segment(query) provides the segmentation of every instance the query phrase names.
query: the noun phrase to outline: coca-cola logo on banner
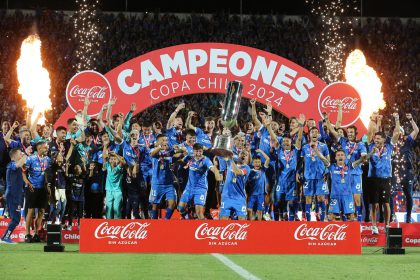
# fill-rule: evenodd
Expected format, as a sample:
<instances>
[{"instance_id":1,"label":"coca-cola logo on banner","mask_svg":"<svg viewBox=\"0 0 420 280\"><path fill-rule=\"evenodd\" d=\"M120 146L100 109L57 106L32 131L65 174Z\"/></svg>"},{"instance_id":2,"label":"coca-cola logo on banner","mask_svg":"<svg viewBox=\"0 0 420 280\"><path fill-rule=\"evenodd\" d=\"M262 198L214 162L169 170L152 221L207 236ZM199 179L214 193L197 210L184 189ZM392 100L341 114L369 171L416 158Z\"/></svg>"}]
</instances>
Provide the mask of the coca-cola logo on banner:
<instances>
[{"instance_id":1,"label":"coca-cola logo on banner","mask_svg":"<svg viewBox=\"0 0 420 280\"><path fill-rule=\"evenodd\" d=\"M148 235L147 227L151 224L149 223L131 222L125 225L121 226L110 226L108 222L103 222L95 229L94 235L96 239L107 239L105 238L114 239L118 239L122 240L127 239L147 239Z\"/></svg>"},{"instance_id":2,"label":"coca-cola logo on banner","mask_svg":"<svg viewBox=\"0 0 420 280\"><path fill-rule=\"evenodd\" d=\"M231 223L227 225L221 226L211 226L210 227L208 223L204 223L197 227L195 234L195 238L198 240L208 239L213 240L218 240L225 241L223 240L232 241L246 240L248 234L247 229L250 225L250 224Z\"/></svg>"},{"instance_id":3,"label":"coca-cola logo on banner","mask_svg":"<svg viewBox=\"0 0 420 280\"><path fill-rule=\"evenodd\" d=\"M83 71L76 74L69 82L66 89L66 98L70 108L75 112L79 110L83 110L85 97L87 96L91 102L88 108L88 115L91 116L97 115L100 111L103 105L108 103L112 96L112 92L111 87L109 81L105 77L105 76L95 71L88 70L90 71Z\"/></svg>"},{"instance_id":4,"label":"coca-cola logo on banner","mask_svg":"<svg viewBox=\"0 0 420 280\"><path fill-rule=\"evenodd\" d=\"M337 104L340 100L342 103L342 126L345 127L349 126L353 124L358 120L362 105L361 99L359 93L350 85L346 83L342 82L338 82L327 85L323 90L319 96L318 101L318 109L321 116L324 111L330 115L330 120L334 125L336 121L338 113L338 106Z\"/></svg>"},{"instance_id":5,"label":"coca-cola logo on banner","mask_svg":"<svg viewBox=\"0 0 420 280\"><path fill-rule=\"evenodd\" d=\"M348 226L344 224L327 224L322 227L318 227L306 224L302 224L295 230L294 237L297 240L301 240L324 241L341 241L346 239L346 229Z\"/></svg>"}]
</instances>

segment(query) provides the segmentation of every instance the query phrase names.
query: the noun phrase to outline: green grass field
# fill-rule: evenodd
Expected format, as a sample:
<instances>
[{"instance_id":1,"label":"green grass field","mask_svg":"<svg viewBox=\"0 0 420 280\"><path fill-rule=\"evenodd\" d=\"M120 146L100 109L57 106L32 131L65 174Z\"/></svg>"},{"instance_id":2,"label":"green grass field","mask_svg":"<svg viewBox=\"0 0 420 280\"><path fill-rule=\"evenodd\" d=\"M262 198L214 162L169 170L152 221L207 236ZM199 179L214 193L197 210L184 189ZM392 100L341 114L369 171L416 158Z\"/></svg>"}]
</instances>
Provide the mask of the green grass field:
<instances>
[{"instance_id":1,"label":"green grass field","mask_svg":"<svg viewBox=\"0 0 420 280\"><path fill-rule=\"evenodd\" d=\"M244 279L210 254L97 254L79 253L79 246L75 244L66 244L66 253L43 253L43 244L19 244L17 245L0 245L0 279L4 280L13 279L99 279L103 280L120 279ZM364 247L362 256L344 255L225 255L232 261L260 279L370 279L417 279L420 274L420 248L406 248L406 255L383 255L380 247Z\"/></svg>"}]
</instances>

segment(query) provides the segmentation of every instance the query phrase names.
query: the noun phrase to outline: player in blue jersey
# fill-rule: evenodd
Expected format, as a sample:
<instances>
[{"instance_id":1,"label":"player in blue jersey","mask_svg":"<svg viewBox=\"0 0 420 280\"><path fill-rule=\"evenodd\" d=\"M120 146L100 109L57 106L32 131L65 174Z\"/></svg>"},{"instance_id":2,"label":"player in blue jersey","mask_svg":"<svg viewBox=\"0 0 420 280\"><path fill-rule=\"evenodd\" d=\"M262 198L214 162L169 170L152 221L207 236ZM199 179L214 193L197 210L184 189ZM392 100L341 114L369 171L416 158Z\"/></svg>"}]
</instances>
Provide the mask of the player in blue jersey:
<instances>
[{"instance_id":1,"label":"player in blue jersey","mask_svg":"<svg viewBox=\"0 0 420 280\"><path fill-rule=\"evenodd\" d=\"M174 176L171 167L173 162L173 158L180 155L174 154L174 150L169 147L167 135L162 134L157 136L155 148L151 149L150 155L152 159L152 176L151 189L149 197L149 201L152 205L151 215L153 220L158 218L157 208L163 198L165 198L167 205L165 219L170 219L173 213L177 200L176 191L174 187Z\"/></svg>"},{"instance_id":2,"label":"player in blue jersey","mask_svg":"<svg viewBox=\"0 0 420 280\"><path fill-rule=\"evenodd\" d=\"M365 159L367 157L372 155L371 153L365 157L360 157L354 161L349 161L346 156L346 152L343 150L337 150L335 154L336 159L336 163L331 164L329 167L329 171L331 178L331 189L329 209L329 214L328 221L340 220L343 215L349 220L354 220L354 205L352 193L352 185L353 175L352 170L361 164Z\"/></svg>"},{"instance_id":3,"label":"player in blue jersey","mask_svg":"<svg viewBox=\"0 0 420 280\"><path fill-rule=\"evenodd\" d=\"M23 199L22 198L24 183L22 176L22 168L26 161L26 155L18 148L13 148L9 153L11 160L12 161L8 163L6 171L6 191L5 195L8 206L7 206L11 220L4 234L0 240L0 243L11 244L16 244L11 240L11 236L14 230L20 221L22 204Z\"/></svg>"},{"instance_id":4,"label":"player in blue jersey","mask_svg":"<svg viewBox=\"0 0 420 280\"><path fill-rule=\"evenodd\" d=\"M186 136L185 137L185 141L178 145L178 148L186 155L192 156L193 154L193 146L196 142L196 134L194 130L190 129L186 129L185 132ZM176 178L178 181L179 186L179 190L182 194L186 186L188 179L188 173L189 175L188 166L185 164L181 164L177 167L176 174Z\"/></svg>"},{"instance_id":5,"label":"player in blue jersey","mask_svg":"<svg viewBox=\"0 0 420 280\"><path fill-rule=\"evenodd\" d=\"M282 142L275 141L274 146L278 154L279 165L278 163L279 171L274 198L274 203L278 205L282 213L287 211L287 205L289 209L288 221L295 221L295 214L298 209L295 209L298 197L297 196L297 188L296 175L300 158L301 143L301 139L303 135L303 128L305 121L305 117L302 113L298 118L299 126L298 138L295 145L293 148L291 136L287 134L283 134ZM275 135L268 122L266 125L273 139Z\"/></svg>"},{"instance_id":6,"label":"player in blue jersey","mask_svg":"<svg viewBox=\"0 0 420 280\"><path fill-rule=\"evenodd\" d=\"M26 201L28 209L26 219L26 231L25 242L29 243L32 242L40 242L40 239L38 235L38 231L41 227L44 212L47 205L47 196L51 195L51 191L49 185L47 173L48 169L50 166L51 162L50 158L46 156L48 151L47 143L41 141L36 144L35 149L38 152L26 158L25 166L27 174L28 184L28 189L26 193ZM35 224L35 233L33 237L30 234L30 227L32 223L34 213L36 208L38 209L38 215Z\"/></svg>"},{"instance_id":7,"label":"player in blue jersey","mask_svg":"<svg viewBox=\"0 0 420 280\"><path fill-rule=\"evenodd\" d=\"M186 127L187 129L191 129L195 131L197 140L196 142L202 145L205 150L210 149L211 149L212 145L212 138L214 135L215 123L215 119L211 117L206 117L205 120L205 131L198 127L195 127L192 123L193 118L198 116L196 112L190 111L187 118L186 123Z\"/></svg>"},{"instance_id":8,"label":"player in blue jersey","mask_svg":"<svg viewBox=\"0 0 420 280\"><path fill-rule=\"evenodd\" d=\"M320 218L323 222L325 218L325 195L329 194L327 182L324 180L324 176L326 169L325 167L329 164L329 153L327 145L318 141L319 136L319 132L318 128L314 127L309 131L310 143L303 146L301 156L304 160L304 174L305 182L303 188L305 199L305 213L307 221L311 220L312 197L316 195L317 204L320 212Z\"/></svg>"},{"instance_id":9,"label":"player in blue jersey","mask_svg":"<svg viewBox=\"0 0 420 280\"><path fill-rule=\"evenodd\" d=\"M230 216L236 215L239 220L245 220L247 216L246 207L246 192L245 188L250 172L250 167L248 166L249 158L249 153L246 151L241 151L238 159L238 163L234 162L231 155L227 161L227 170L226 177L222 193L220 212L219 216L221 220L227 220Z\"/></svg>"},{"instance_id":10,"label":"player in blue jersey","mask_svg":"<svg viewBox=\"0 0 420 280\"><path fill-rule=\"evenodd\" d=\"M188 181L185 189L180 199L178 207L180 213L184 218L186 215L186 206L192 202L195 207L195 211L198 219L204 219L204 207L206 200L208 188L207 174L209 169L215 174L216 180L221 181L221 176L218 170L209 158L203 155L204 149L202 145L196 142L193 147L193 156L188 156L184 157L183 162L188 165L189 171Z\"/></svg>"},{"instance_id":11,"label":"player in blue jersey","mask_svg":"<svg viewBox=\"0 0 420 280\"><path fill-rule=\"evenodd\" d=\"M361 142L357 142L356 138L357 136L357 127L353 126L349 126L347 129L347 138L343 136L343 134L338 128L337 132L332 126L329 121L326 122L328 129L334 138L341 148L345 153L346 159L346 164L349 162L354 162L360 159L360 158L364 159L367 155L366 146ZM351 180L350 182L352 190L357 219L360 223L362 220L362 214L361 197L363 192L362 181L362 176L363 172L360 165L358 165L350 170L351 175Z\"/></svg>"},{"instance_id":12,"label":"player in blue jersey","mask_svg":"<svg viewBox=\"0 0 420 280\"><path fill-rule=\"evenodd\" d=\"M264 195L265 191L266 179L265 172L269 166L270 162L270 159L262 150L258 149L254 151L257 154L253 156L252 161L252 168L249 176L248 181L250 188L248 199L248 220L252 220L253 216L255 213L258 220L261 222L264 208ZM265 158L265 162L262 166L262 161L260 155ZM254 211L256 208L256 214Z\"/></svg>"},{"instance_id":13,"label":"player in blue jersey","mask_svg":"<svg viewBox=\"0 0 420 280\"><path fill-rule=\"evenodd\" d=\"M185 103L180 103L175 110L170 116L167 123L166 130L166 134L168 137L168 143L170 147L173 147L173 145L178 145L182 143L183 141L183 122L182 118L178 116L178 114L181 110L185 108Z\"/></svg>"},{"instance_id":14,"label":"player in blue jersey","mask_svg":"<svg viewBox=\"0 0 420 280\"><path fill-rule=\"evenodd\" d=\"M406 223L411 223L411 213L413 206L413 200L412 196L415 174L415 156L414 149L415 141L419 132L419 129L411 114L405 114L410 123L413 129L411 133L407 131L407 132L403 138L403 144L399 151L402 155L402 159L403 163L401 167L400 174L401 179L402 177L401 183L403 187L403 191L406 198L406 209L407 213L406 218Z\"/></svg>"},{"instance_id":15,"label":"player in blue jersey","mask_svg":"<svg viewBox=\"0 0 420 280\"><path fill-rule=\"evenodd\" d=\"M152 159L150 155L151 150L154 149L155 145L156 138L152 130L152 123L148 121L144 121L142 127L142 133L140 133L139 142L140 146L144 149L145 152L143 157L141 157L140 164L141 171L143 176L146 183L146 184L150 185L152 176Z\"/></svg>"},{"instance_id":16,"label":"player in blue jersey","mask_svg":"<svg viewBox=\"0 0 420 280\"><path fill-rule=\"evenodd\" d=\"M266 120L270 120L270 125L274 133L273 138L269 133L266 126L261 124L256 114L255 99L250 100L251 105L252 117L256 128L258 132L257 135L259 139L259 146L258 148L268 155L271 161L270 165L266 172L267 183L266 188L264 217L265 220L270 220L270 216L271 200L272 189L275 184L276 180L276 169L277 155L274 149L274 145L275 141L281 142L281 137L275 134L278 132L279 124L272 120L272 105L268 102L264 110L268 113L260 112L261 119L264 124Z\"/></svg>"},{"instance_id":17,"label":"player in blue jersey","mask_svg":"<svg viewBox=\"0 0 420 280\"><path fill-rule=\"evenodd\" d=\"M396 123L390 143L386 143L386 135L382 132L376 132L374 138L374 143L370 144L368 148L369 153L373 150L377 151L370 158L368 176L372 182L368 189L370 202L372 205L372 234L378 234L377 221L377 210L379 207L379 203L382 203L384 208L384 214L385 224L387 228L389 227L390 217L391 182L392 172L392 157L394 146L397 142L400 134L400 122L398 113L393 114ZM369 127L374 127L372 118Z\"/></svg>"}]
</instances>

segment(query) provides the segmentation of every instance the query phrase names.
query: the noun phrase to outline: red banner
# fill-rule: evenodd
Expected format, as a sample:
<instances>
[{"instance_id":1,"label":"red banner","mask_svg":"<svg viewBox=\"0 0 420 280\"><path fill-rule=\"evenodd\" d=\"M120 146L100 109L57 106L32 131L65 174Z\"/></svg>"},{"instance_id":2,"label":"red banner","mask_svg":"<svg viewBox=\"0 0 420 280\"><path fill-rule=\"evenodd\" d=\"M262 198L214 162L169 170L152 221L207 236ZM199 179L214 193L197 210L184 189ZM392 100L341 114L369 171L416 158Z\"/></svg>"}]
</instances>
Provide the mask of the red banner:
<instances>
[{"instance_id":1,"label":"red banner","mask_svg":"<svg viewBox=\"0 0 420 280\"><path fill-rule=\"evenodd\" d=\"M125 252L212 253L280 254L361 254L360 233L360 225L356 223L288 222L278 222L214 221L152 220L105 220L83 219L81 223L80 238L80 252Z\"/></svg>"},{"instance_id":2,"label":"red banner","mask_svg":"<svg viewBox=\"0 0 420 280\"><path fill-rule=\"evenodd\" d=\"M200 93L225 93L228 82L232 80L238 80L244 84L243 93L243 98L256 98L258 102L265 104L271 102L274 109L289 117L305 112L306 117L318 120L322 117L322 111L331 113L330 119L335 123L337 115L337 99L341 100L343 104L343 119L342 126L357 125L360 134L364 134L366 129L358 117L362 106L359 94L352 86L341 82L328 85L314 74L300 66L280 56L257 49L239 45L219 43L195 43L174 46L153 51L135 58L113 69L104 75L93 71L84 71L77 74L70 80L67 86L66 95L69 106L54 126L65 125L68 118L73 117L77 111L83 109L83 101L86 95L90 98L92 102L87 113L91 116L96 116L99 112L100 108L112 98L118 98L114 108L114 112L127 112L134 101L137 105L137 113L166 100L185 95Z\"/></svg>"}]
</instances>

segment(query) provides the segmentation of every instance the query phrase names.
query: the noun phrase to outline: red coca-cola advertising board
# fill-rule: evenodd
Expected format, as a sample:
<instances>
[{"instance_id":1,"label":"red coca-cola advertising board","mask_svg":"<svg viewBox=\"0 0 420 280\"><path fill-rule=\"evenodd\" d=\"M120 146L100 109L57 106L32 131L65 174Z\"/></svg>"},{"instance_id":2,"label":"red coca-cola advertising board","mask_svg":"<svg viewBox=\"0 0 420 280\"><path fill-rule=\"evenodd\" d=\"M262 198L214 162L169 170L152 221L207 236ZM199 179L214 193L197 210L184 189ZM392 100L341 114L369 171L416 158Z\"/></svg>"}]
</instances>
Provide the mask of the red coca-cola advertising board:
<instances>
[{"instance_id":1,"label":"red coca-cola advertising board","mask_svg":"<svg viewBox=\"0 0 420 280\"><path fill-rule=\"evenodd\" d=\"M192 221L174 220L170 221L160 220L106 220L85 219L81 221L80 240L80 252L157 252L180 253L236 253L259 254L361 254L360 226L358 223L286 222L277 223L271 222L225 221L202 221L196 220Z\"/></svg>"}]
</instances>

